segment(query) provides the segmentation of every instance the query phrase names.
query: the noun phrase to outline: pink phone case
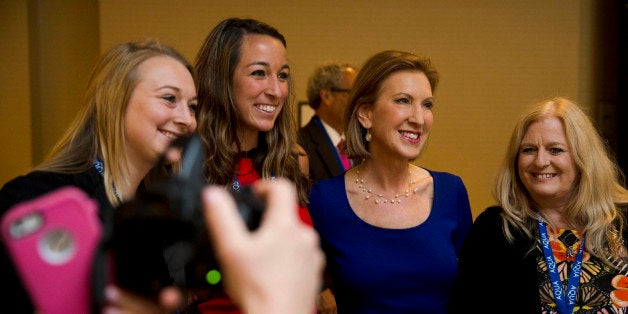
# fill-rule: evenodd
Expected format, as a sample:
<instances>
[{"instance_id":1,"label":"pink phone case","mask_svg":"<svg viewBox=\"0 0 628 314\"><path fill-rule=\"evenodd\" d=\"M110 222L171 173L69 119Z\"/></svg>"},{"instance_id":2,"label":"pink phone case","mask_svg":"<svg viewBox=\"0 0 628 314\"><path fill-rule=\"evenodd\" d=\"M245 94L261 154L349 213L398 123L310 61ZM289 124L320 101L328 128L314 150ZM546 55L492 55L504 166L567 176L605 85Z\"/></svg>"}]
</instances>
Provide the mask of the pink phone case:
<instances>
[{"instance_id":1,"label":"pink phone case","mask_svg":"<svg viewBox=\"0 0 628 314\"><path fill-rule=\"evenodd\" d=\"M38 198L18 204L5 213L1 221L2 236L20 276L36 307L41 313L91 313L91 276L93 260L101 235L101 225L97 213L98 207L96 202L91 199L81 190L75 187L65 187Z\"/></svg>"}]
</instances>

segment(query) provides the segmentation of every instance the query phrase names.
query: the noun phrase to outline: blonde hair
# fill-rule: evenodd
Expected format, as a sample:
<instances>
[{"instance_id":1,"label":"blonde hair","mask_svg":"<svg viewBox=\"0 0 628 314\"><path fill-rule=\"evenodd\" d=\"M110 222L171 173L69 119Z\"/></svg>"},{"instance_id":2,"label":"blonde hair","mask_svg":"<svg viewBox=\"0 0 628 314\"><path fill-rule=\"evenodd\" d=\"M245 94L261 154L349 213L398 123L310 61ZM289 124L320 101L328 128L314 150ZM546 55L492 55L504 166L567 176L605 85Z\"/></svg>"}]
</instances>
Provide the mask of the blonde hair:
<instances>
[{"instance_id":1,"label":"blonde hair","mask_svg":"<svg viewBox=\"0 0 628 314\"><path fill-rule=\"evenodd\" d=\"M568 205L566 216L568 222L586 233L586 249L593 255L605 261L610 257L619 257L626 259L627 255L622 238L622 233L625 226L624 215L625 207L628 203L628 191L621 185L623 178L622 172L608 154L604 142L587 116L576 104L566 98L558 97L534 104L523 114L514 128L502 167L498 173L494 190L494 196L503 209L502 215L504 232L509 241L514 241L513 231L520 231L535 240L537 210L533 200L529 196L519 176L517 163L520 144L527 130L532 123L548 117L556 117L562 122L571 154L573 157L578 174L573 198Z\"/></svg>"},{"instance_id":2,"label":"blonde hair","mask_svg":"<svg viewBox=\"0 0 628 314\"><path fill-rule=\"evenodd\" d=\"M117 45L104 54L94 68L88 84L86 95L86 104L80 111L70 126L53 148L45 160L36 170L64 173L80 173L89 169L97 158L101 158L104 165L104 182L107 196L112 205L117 206L119 202L114 192L114 187L126 181L127 165L127 157L125 149L124 119L129 99L139 80L137 69L141 63L155 56L168 56L180 62L192 73L192 68L182 55L171 48L154 41L130 42Z\"/></svg>"}]
</instances>

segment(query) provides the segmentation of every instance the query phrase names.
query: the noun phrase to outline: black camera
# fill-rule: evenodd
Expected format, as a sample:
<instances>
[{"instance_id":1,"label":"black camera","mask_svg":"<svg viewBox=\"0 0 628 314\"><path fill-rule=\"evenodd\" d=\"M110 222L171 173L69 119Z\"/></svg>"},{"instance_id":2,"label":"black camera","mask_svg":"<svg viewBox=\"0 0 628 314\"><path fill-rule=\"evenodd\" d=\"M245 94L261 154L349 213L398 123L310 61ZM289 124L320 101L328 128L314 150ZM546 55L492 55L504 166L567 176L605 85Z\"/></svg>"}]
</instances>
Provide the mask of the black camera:
<instances>
[{"instance_id":1,"label":"black camera","mask_svg":"<svg viewBox=\"0 0 628 314\"><path fill-rule=\"evenodd\" d=\"M108 246L113 262L114 282L121 287L145 296L156 297L163 287L175 285L184 289L213 292L220 290L220 273L219 266L213 254L205 222L200 194L206 183L203 173L205 154L203 143L198 136L177 139L171 148L182 149L181 169L167 177L147 185L145 191L138 193L137 197L116 209L111 236ZM256 229L259 225L264 210L262 202L246 187L237 192L232 192L241 215L250 231Z\"/></svg>"}]
</instances>

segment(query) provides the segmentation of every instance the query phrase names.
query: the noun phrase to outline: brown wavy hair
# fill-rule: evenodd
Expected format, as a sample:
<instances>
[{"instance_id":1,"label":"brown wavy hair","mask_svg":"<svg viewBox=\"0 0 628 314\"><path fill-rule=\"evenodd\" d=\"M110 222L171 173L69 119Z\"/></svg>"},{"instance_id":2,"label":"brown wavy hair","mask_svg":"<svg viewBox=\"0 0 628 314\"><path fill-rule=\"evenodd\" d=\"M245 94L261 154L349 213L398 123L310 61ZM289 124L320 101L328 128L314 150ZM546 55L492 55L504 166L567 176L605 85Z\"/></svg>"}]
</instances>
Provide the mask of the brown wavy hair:
<instances>
[{"instance_id":1,"label":"brown wavy hair","mask_svg":"<svg viewBox=\"0 0 628 314\"><path fill-rule=\"evenodd\" d=\"M251 19L230 18L222 21L210 32L198 52L195 63L195 73L199 105L198 114L198 131L206 146L207 156L205 163L205 175L210 183L228 186L236 175L236 166L241 144L236 132L240 128L237 116L237 111L233 98L233 75L241 55L240 50L244 36L250 34L266 35L277 39L286 47L285 37L273 27L257 20ZM297 150L296 133L297 128L291 104L291 97L287 98L272 130L265 132L261 132L258 147L260 154L253 162L263 178L278 177L286 177L296 184L300 203L306 204L309 186L307 178L300 170L298 158L301 153ZM289 90L292 91L292 82L289 77ZM238 151L233 151L232 146L235 142Z\"/></svg>"}]
</instances>

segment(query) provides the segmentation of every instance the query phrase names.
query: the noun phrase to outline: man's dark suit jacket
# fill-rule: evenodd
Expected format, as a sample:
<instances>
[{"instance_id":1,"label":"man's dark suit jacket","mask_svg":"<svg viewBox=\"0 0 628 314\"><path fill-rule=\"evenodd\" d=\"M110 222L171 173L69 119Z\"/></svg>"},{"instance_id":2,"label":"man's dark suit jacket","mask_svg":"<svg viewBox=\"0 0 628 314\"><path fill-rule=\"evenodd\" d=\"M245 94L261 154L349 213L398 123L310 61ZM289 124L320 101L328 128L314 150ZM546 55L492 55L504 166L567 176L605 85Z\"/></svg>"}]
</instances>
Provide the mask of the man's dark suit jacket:
<instances>
[{"instance_id":1,"label":"man's dark suit jacket","mask_svg":"<svg viewBox=\"0 0 628 314\"><path fill-rule=\"evenodd\" d=\"M309 123L299 130L298 143L304 148L308 155L309 161L310 181L314 182L341 174L344 172L336 152L336 148L331 141L320 122L320 118L314 116Z\"/></svg>"}]
</instances>

